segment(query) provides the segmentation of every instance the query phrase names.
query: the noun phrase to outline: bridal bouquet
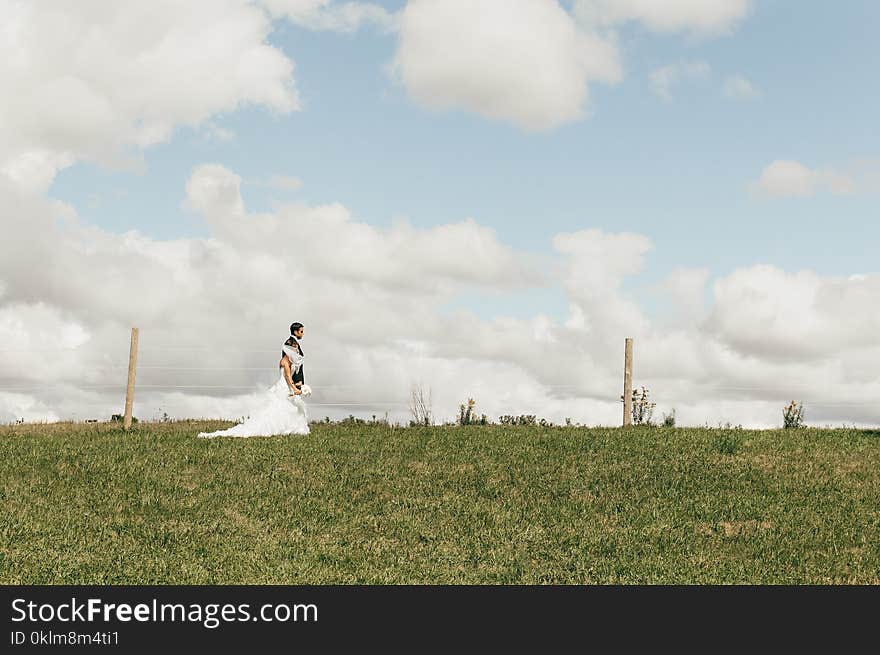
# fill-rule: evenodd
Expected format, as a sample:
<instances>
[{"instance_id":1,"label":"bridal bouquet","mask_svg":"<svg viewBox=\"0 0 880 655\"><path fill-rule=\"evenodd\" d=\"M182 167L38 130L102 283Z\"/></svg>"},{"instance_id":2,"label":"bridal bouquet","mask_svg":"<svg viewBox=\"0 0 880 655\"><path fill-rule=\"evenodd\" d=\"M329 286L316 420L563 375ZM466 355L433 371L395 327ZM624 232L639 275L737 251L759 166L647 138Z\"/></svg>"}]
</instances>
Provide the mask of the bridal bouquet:
<instances>
[{"instance_id":1,"label":"bridal bouquet","mask_svg":"<svg viewBox=\"0 0 880 655\"><path fill-rule=\"evenodd\" d=\"M300 388L301 394L303 397L310 396L312 393L312 389L306 384L302 384ZM300 395L300 394L295 394L292 389L288 394L289 397L294 398Z\"/></svg>"}]
</instances>

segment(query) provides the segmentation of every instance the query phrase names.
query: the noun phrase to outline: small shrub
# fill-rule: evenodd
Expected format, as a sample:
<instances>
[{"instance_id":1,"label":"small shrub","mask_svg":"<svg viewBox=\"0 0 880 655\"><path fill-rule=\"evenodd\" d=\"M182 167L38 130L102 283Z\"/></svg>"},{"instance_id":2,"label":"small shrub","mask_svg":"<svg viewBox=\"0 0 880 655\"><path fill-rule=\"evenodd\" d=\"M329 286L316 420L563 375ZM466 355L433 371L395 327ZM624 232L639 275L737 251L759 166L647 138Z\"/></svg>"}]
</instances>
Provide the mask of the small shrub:
<instances>
[{"instance_id":1,"label":"small shrub","mask_svg":"<svg viewBox=\"0 0 880 655\"><path fill-rule=\"evenodd\" d=\"M517 426L516 425L522 426L537 425L536 415L521 415L517 416L509 415L504 415L499 418L499 422L503 425ZM540 420L544 422L544 419Z\"/></svg>"},{"instance_id":2,"label":"small shrub","mask_svg":"<svg viewBox=\"0 0 880 655\"><path fill-rule=\"evenodd\" d=\"M466 403L462 403L460 406L460 411L458 423L461 426L474 424L479 422L475 413L475 407L476 403L473 398L469 398Z\"/></svg>"},{"instance_id":3,"label":"small shrub","mask_svg":"<svg viewBox=\"0 0 880 655\"><path fill-rule=\"evenodd\" d=\"M381 425L390 426L388 419L388 413L386 412L383 418L378 418L377 415L373 414L371 420L364 422L370 425Z\"/></svg>"},{"instance_id":4,"label":"small shrub","mask_svg":"<svg viewBox=\"0 0 880 655\"><path fill-rule=\"evenodd\" d=\"M663 426L669 428L676 428L675 408L669 414L664 413L663 420Z\"/></svg>"},{"instance_id":5,"label":"small shrub","mask_svg":"<svg viewBox=\"0 0 880 655\"><path fill-rule=\"evenodd\" d=\"M804 427L804 409L803 404L793 400L783 409L784 429L795 429Z\"/></svg>"},{"instance_id":6,"label":"small shrub","mask_svg":"<svg viewBox=\"0 0 880 655\"><path fill-rule=\"evenodd\" d=\"M410 403L409 407L412 418L410 422L410 426L422 425L429 426L433 424L432 396L431 389L426 387L422 384L413 384L411 390Z\"/></svg>"},{"instance_id":7,"label":"small shrub","mask_svg":"<svg viewBox=\"0 0 880 655\"><path fill-rule=\"evenodd\" d=\"M633 425L637 425L652 426L651 420L656 403L649 401L650 391L642 385L641 389L634 389L632 392L632 405L631 412ZM624 401L623 394L619 400Z\"/></svg>"}]
</instances>

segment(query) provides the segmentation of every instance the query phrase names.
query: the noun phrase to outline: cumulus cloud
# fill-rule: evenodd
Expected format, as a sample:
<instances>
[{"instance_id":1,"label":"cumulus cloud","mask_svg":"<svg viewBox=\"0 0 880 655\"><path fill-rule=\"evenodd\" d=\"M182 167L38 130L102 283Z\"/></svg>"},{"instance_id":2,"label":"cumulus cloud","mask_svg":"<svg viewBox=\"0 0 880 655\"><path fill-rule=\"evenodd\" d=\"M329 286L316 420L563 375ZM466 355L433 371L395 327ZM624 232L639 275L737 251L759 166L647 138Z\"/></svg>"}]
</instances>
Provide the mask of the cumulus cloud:
<instances>
[{"instance_id":1,"label":"cumulus cloud","mask_svg":"<svg viewBox=\"0 0 880 655\"><path fill-rule=\"evenodd\" d=\"M259 0L274 17L282 17L299 26L316 31L323 30L347 33L353 32L368 24L385 31L392 31L395 26L394 16L382 6L367 2L335 2L331 0Z\"/></svg>"},{"instance_id":2,"label":"cumulus cloud","mask_svg":"<svg viewBox=\"0 0 880 655\"><path fill-rule=\"evenodd\" d=\"M540 282L541 277L527 255L518 253L499 243L494 230L480 225L472 218L419 231L401 220L387 231L352 220L349 210L340 204L317 206L293 204L282 207L274 214L246 215L240 193L241 177L218 164L198 166L187 184L187 205L203 214L216 237L241 249L282 256L292 248L297 251L296 259L301 267L329 276L361 282L368 281L394 288L413 286L427 291L444 289L447 284L456 282L487 285L508 288Z\"/></svg>"},{"instance_id":3,"label":"cumulus cloud","mask_svg":"<svg viewBox=\"0 0 880 655\"><path fill-rule=\"evenodd\" d=\"M465 0L410 0L400 16L399 46L392 65L393 73L416 103L435 110L464 109L488 118L506 121L529 130L549 129L582 118L587 112L590 82L614 83L622 78L616 42L580 28L572 17L554 0L486 0L476 3Z\"/></svg>"},{"instance_id":4,"label":"cumulus cloud","mask_svg":"<svg viewBox=\"0 0 880 655\"><path fill-rule=\"evenodd\" d=\"M677 323L686 325L698 321L703 318L706 307L706 286L711 272L705 268L676 268L666 276L660 285L660 291L664 292L670 303L671 313L667 318Z\"/></svg>"},{"instance_id":5,"label":"cumulus cloud","mask_svg":"<svg viewBox=\"0 0 880 655\"><path fill-rule=\"evenodd\" d=\"M4 0L0 5L4 26L0 33L0 49L9 55L0 59L0 83L6 97L16 101L0 103L0 124L7 126L0 142L0 174L31 191L45 191L57 171L83 158L115 166L130 164L142 148L168 140L177 125L199 125L218 112L233 110L247 103L261 105L278 112L290 112L299 106L292 75L293 64L281 51L265 43L271 24L263 11L246 0L196 0L184 3L162 0L146 4L132 0L114 2L38 3Z\"/></svg>"},{"instance_id":6,"label":"cumulus cloud","mask_svg":"<svg viewBox=\"0 0 880 655\"><path fill-rule=\"evenodd\" d=\"M188 181L186 187L186 198L184 205L194 211L213 217L224 217L229 214L235 217L241 217L244 213L244 204L240 193L241 177L219 164L205 164L198 167Z\"/></svg>"},{"instance_id":7,"label":"cumulus cloud","mask_svg":"<svg viewBox=\"0 0 880 655\"><path fill-rule=\"evenodd\" d=\"M609 234L593 228L573 233L558 234L553 239L553 244L557 251L566 256L568 263L564 280L565 287L573 307L571 319L580 317L583 329L595 343L603 343L610 346L625 332L631 336L645 334L648 323L635 303L620 291L623 280L641 270L645 254L653 248L649 239L643 235L629 233Z\"/></svg>"},{"instance_id":8,"label":"cumulus cloud","mask_svg":"<svg viewBox=\"0 0 880 655\"><path fill-rule=\"evenodd\" d=\"M624 78L616 28L631 21L657 32L680 32L710 36L729 32L750 13L751 0L673 0L661 3L650 0L576 0L572 5L553 0L483 0L477 3L466 0L410 0L397 17L399 43L390 70L415 102L432 110L467 110L489 119L505 121L528 130L548 130L583 118L590 114L590 88L593 83L613 84ZM682 79L705 77L710 70L705 62L683 62L658 69L652 76L653 90L666 99L671 98L671 87ZM742 80L738 84L735 92L744 93Z\"/></svg>"},{"instance_id":9,"label":"cumulus cloud","mask_svg":"<svg viewBox=\"0 0 880 655\"><path fill-rule=\"evenodd\" d=\"M728 32L749 14L752 4L750 0L646 0L575 0L575 12L581 20L592 24L613 25L629 22L637 22L649 29L660 32L688 32L705 35L711 35Z\"/></svg>"},{"instance_id":10,"label":"cumulus cloud","mask_svg":"<svg viewBox=\"0 0 880 655\"><path fill-rule=\"evenodd\" d=\"M875 275L850 278L821 276L811 271L788 273L774 267L764 265L736 271L716 283L714 308L707 324L720 341L744 355L763 358L771 361L786 360L808 363L829 357L843 349L871 349L876 346L876 336L880 323L880 308L873 300L880 291L880 276ZM846 316L859 316L857 321L841 320Z\"/></svg>"},{"instance_id":11,"label":"cumulus cloud","mask_svg":"<svg viewBox=\"0 0 880 655\"><path fill-rule=\"evenodd\" d=\"M818 191L829 191L835 194L848 194L856 191L856 184L852 176L842 173L830 168L818 169L812 169L799 162L790 160L777 160L766 166L759 179L752 187L759 192L770 196L783 197L806 197L814 195Z\"/></svg>"},{"instance_id":12,"label":"cumulus cloud","mask_svg":"<svg viewBox=\"0 0 880 655\"><path fill-rule=\"evenodd\" d=\"M0 193L26 249L4 240L0 246L0 276L5 286L0 305L0 369L7 373L0 390L0 420L99 417L121 411L130 325L141 327L141 351L135 412L144 419L156 416L160 408L172 416L243 416L260 406L259 390L272 382L279 344L292 320L304 321L314 415L379 414L406 421L409 385L420 380L433 389L436 416L450 419L463 399L474 396L486 414L533 413L562 422L566 417L593 424L616 424L620 419L619 395L623 337L636 338L635 381L652 389L663 411L675 407L681 424L727 421L756 426L778 425L781 403L790 395L806 401L812 421L878 421L870 400L880 389L875 373L880 357L874 338L880 319L872 299L880 292L880 275L834 278L763 267L743 269L714 281L709 308L702 304L708 274L700 269L674 271L667 281L670 292L689 313L680 321L663 324L645 314L627 291L626 281L640 273L653 246L645 235L585 230L554 236L555 264L548 269L500 242L493 231L470 219L420 230L403 223L382 229L360 222L343 205L285 205L269 213L250 213L240 197L240 176L217 163L196 167L187 184L188 207L203 214L212 233L207 238L160 241L135 232L112 234L90 226L65 205L31 196L8 184ZM442 310L462 289L517 289L536 284L561 284L572 307L568 317L492 318Z\"/></svg>"},{"instance_id":13,"label":"cumulus cloud","mask_svg":"<svg viewBox=\"0 0 880 655\"><path fill-rule=\"evenodd\" d=\"M777 160L765 167L757 184L759 189L768 195L777 196L808 196L814 193L818 182L816 173L799 162L788 160Z\"/></svg>"},{"instance_id":14,"label":"cumulus cloud","mask_svg":"<svg viewBox=\"0 0 880 655\"><path fill-rule=\"evenodd\" d=\"M672 98L672 88L684 80L706 79L710 74L712 68L705 61L683 61L667 65L652 71L650 78L651 87L654 93L669 102Z\"/></svg>"}]
</instances>

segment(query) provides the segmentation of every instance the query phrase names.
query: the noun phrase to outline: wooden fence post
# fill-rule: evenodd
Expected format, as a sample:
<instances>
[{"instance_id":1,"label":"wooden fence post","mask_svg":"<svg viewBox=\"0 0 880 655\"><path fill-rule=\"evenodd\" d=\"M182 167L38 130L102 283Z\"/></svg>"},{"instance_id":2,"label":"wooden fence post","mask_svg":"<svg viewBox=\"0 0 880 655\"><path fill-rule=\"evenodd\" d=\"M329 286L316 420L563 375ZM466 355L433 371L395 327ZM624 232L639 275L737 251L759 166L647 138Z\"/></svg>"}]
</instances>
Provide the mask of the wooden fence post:
<instances>
[{"instance_id":1,"label":"wooden fence post","mask_svg":"<svg viewBox=\"0 0 880 655\"><path fill-rule=\"evenodd\" d=\"M624 381L623 398L623 426L626 427L632 425L632 368L633 342L633 338L625 338L625 345Z\"/></svg>"},{"instance_id":2,"label":"wooden fence post","mask_svg":"<svg viewBox=\"0 0 880 655\"><path fill-rule=\"evenodd\" d=\"M124 424L124 430L130 430L132 422L132 411L134 392L136 369L138 345L138 335L139 331L137 327L133 327L131 331L131 340L130 351L127 386L125 403Z\"/></svg>"}]
</instances>

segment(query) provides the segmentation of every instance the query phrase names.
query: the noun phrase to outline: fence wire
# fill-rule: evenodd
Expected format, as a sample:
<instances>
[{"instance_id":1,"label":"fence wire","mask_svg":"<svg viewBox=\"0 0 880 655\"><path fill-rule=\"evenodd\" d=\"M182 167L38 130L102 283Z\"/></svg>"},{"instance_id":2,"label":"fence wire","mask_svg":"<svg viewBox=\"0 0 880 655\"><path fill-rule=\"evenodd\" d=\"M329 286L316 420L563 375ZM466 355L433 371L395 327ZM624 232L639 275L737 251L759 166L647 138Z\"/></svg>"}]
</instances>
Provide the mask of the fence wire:
<instances>
[{"instance_id":1,"label":"fence wire","mask_svg":"<svg viewBox=\"0 0 880 655\"><path fill-rule=\"evenodd\" d=\"M714 402L787 402L793 398L807 407L828 408L856 408L877 406L877 401L835 400L803 395L799 390L805 387L803 379L798 379L787 386L737 385L716 385L696 383L702 400ZM398 401L381 400L367 401L361 399L343 400L332 397L337 392L349 393L353 390L363 389L365 385L349 384L317 384L310 388L329 394L334 402L308 402L308 407L359 408L383 408L410 409L409 399ZM156 384L148 382L135 384L135 391L169 392L180 391L200 392L230 392L234 395L248 395L265 391L267 384L263 381L249 385L221 384ZM264 366L183 366L158 363L154 360L136 366L137 373L154 371L158 372L208 374L224 374L270 372L273 368ZM121 381L116 384L72 384L62 381L54 385L81 392L118 390L124 399L126 389L125 372L128 368L128 344L124 346L125 356L120 355L119 362L93 365L89 372L119 375ZM138 354L222 353L245 355L277 354L280 349L230 349L183 346L146 345L138 348ZM574 384L539 385L541 390L569 393L572 401L587 399L600 401L582 385ZM45 398L46 385L16 383L0 384L0 393L35 393ZM497 391L497 387L470 384L462 387L467 393L477 395L482 392ZM46 348L1 348L0 353L46 353ZM76 404L82 408L101 408L106 410L113 403L85 400ZM0 368L0 379L20 380L20 371ZM91 352L80 347L58 348L53 347L53 351L72 352ZM648 378L641 384L650 390L656 382ZM739 397L723 397L723 392L740 392ZM615 402L620 399L616 394L604 400ZM135 395L135 402L141 406L144 401ZM768 398L755 398L750 395L764 394Z\"/></svg>"}]
</instances>

